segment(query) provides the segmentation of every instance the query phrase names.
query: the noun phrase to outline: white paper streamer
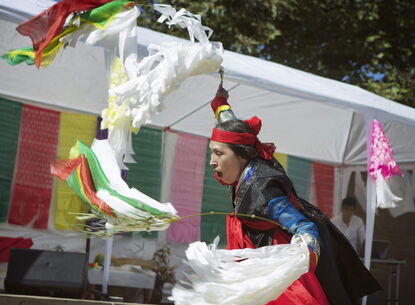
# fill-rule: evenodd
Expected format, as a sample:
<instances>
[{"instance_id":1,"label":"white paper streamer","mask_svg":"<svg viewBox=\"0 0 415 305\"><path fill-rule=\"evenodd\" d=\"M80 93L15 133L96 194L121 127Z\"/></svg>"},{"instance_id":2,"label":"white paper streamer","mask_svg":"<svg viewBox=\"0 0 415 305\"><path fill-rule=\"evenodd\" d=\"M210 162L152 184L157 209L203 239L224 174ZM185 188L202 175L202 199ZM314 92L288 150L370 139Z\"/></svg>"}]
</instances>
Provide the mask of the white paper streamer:
<instances>
[{"instance_id":1,"label":"white paper streamer","mask_svg":"<svg viewBox=\"0 0 415 305\"><path fill-rule=\"evenodd\" d=\"M213 32L213 30L201 24L201 16L193 14L182 8L177 13L175 8L171 7L170 5L160 4L155 4L154 9L158 11L162 14L157 21L161 23L167 20L167 25L171 26L176 24L183 28L187 28L189 33L190 42L194 43L196 38L200 43L208 43L209 39Z\"/></svg>"},{"instance_id":2,"label":"white paper streamer","mask_svg":"<svg viewBox=\"0 0 415 305\"><path fill-rule=\"evenodd\" d=\"M382 208L392 208L396 207L395 201L396 202L400 201L403 199L399 197L394 195L391 190L388 184L388 183L382 175L378 175L376 182L377 207Z\"/></svg>"},{"instance_id":3,"label":"white paper streamer","mask_svg":"<svg viewBox=\"0 0 415 305\"><path fill-rule=\"evenodd\" d=\"M141 61L137 68L139 76L135 79L129 81L122 85L110 90L110 95L115 95L120 97L120 103L133 97L137 97L136 103L129 103L133 119L132 125L137 128L146 123L150 123L153 116L162 110L163 107L162 102L167 95L177 89L185 79L191 76L217 71L222 61L223 48L220 43L211 43L205 44L197 43L193 44L173 43L164 43L160 45L149 45L149 51L150 55Z\"/></svg>"},{"instance_id":4,"label":"white paper streamer","mask_svg":"<svg viewBox=\"0 0 415 305\"><path fill-rule=\"evenodd\" d=\"M195 273L188 276L191 288L187 288L177 283L173 289L170 299L174 301L176 305L189 305L193 304L204 305L253 305L261 305L275 299L289 286L304 273L308 272L309 264L309 254L308 247L304 244L286 244L262 247L255 249L227 250L217 250L217 239L213 245L208 246L202 242L193 242L186 251L187 262Z\"/></svg>"}]
</instances>

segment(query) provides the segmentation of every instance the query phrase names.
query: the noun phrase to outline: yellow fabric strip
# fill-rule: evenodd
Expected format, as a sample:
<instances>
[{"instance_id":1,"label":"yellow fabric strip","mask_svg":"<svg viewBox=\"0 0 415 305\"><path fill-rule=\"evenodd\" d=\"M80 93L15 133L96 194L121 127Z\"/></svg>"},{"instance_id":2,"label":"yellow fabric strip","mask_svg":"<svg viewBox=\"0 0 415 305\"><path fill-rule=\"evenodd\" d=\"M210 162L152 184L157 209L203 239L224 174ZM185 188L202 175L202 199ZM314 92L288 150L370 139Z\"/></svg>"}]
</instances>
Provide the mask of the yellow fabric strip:
<instances>
[{"instance_id":1,"label":"yellow fabric strip","mask_svg":"<svg viewBox=\"0 0 415 305\"><path fill-rule=\"evenodd\" d=\"M8 55L12 57L14 57L20 55L24 55L33 59L34 57L34 51L32 51L21 49L16 49L8 52Z\"/></svg>"},{"instance_id":2,"label":"yellow fabric strip","mask_svg":"<svg viewBox=\"0 0 415 305\"><path fill-rule=\"evenodd\" d=\"M76 144L76 140L78 139L84 142L85 144L90 145L96 134L96 116L79 114L61 113L60 118L60 126L58 152L58 159L61 160L68 158L71 147ZM75 218L77 216L69 213L83 213L88 212L88 205L81 200L69 187L66 182L56 179L55 196L55 217L54 219L56 228L60 230L71 230L76 226L82 225L80 221Z\"/></svg>"},{"instance_id":3,"label":"yellow fabric strip","mask_svg":"<svg viewBox=\"0 0 415 305\"><path fill-rule=\"evenodd\" d=\"M279 162L283 167L286 171L287 169L287 156L286 154L278 153L280 152L276 152L275 151L274 156Z\"/></svg>"},{"instance_id":4,"label":"yellow fabric strip","mask_svg":"<svg viewBox=\"0 0 415 305\"><path fill-rule=\"evenodd\" d=\"M223 105L219 106L216 110L215 115L216 120L218 118L220 113L223 111L231 109L232 108L228 105Z\"/></svg>"}]
</instances>

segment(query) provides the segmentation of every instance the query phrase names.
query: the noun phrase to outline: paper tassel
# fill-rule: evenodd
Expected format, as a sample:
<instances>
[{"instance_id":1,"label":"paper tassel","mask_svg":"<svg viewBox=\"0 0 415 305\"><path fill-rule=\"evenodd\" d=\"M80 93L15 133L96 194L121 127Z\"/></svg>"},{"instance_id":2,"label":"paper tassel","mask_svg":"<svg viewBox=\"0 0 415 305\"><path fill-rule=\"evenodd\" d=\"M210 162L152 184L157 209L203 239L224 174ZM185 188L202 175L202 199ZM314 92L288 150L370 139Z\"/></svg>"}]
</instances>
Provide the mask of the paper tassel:
<instances>
[{"instance_id":1,"label":"paper tassel","mask_svg":"<svg viewBox=\"0 0 415 305\"><path fill-rule=\"evenodd\" d=\"M170 203L163 204L155 200L133 188L129 188L127 184L121 179L121 171L117 164L114 153L106 140L95 140L91 148L78 141L71 151L70 159L53 163L51 167L52 174L65 181L92 209L92 214L79 215L81 219L96 218L106 221L105 226L91 233L101 236L110 236L118 232L137 231L146 231L165 230L173 220L177 220L176 211Z\"/></svg>"},{"instance_id":2,"label":"paper tassel","mask_svg":"<svg viewBox=\"0 0 415 305\"><path fill-rule=\"evenodd\" d=\"M35 57L35 63L39 68L42 60L42 53L45 48L51 41L54 38L63 30L63 27L68 16L73 13L93 9L112 0L63 0L29 20L21 24L17 27L17 31L24 36L29 36L32 40L33 48L36 52Z\"/></svg>"},{"instance_id":3,"label":"paper tassel","mask_svg":"<svg viewBox=\"0 0 415 305\"><path fill-rule=\"evenodd\" d=\"M230 305L234 304L243 305L263 305L275 299L300 276L308 271L309 261L309 253L306 244L290 244L267 246L255 249L229 250L218 250L216 247L217 241L212 245L208 246L201 242L192 243L186 251L187 263L192 269L194 273L188 275L188 289L178 283L173 289L171 299L178 305L189 305L193 304L204 305L212 304L219 305Z\"/></svg>"},{"instance_id":4,"label":"paper tassel","mask_svg":"<svg viewBox=\"0 0 415 305\"><path fill-rule=\"evenodd\" d=\"M201 25L200 16L194 15L184 10L177 12L170 5L155 5L155 9L163 13L158 22L168 21L169 25L177 24L188 29L192 43L181 43L171 42L158 45L153 44L149 46L149 55L142 60L136 67L137 77L117 87L110 90L110 95L115 95L119 97L119 103L123 103L129 108L133 118L132 125L135 128L139 128L143 124L151 122L152 117L162 110L164 98L169 94L177 89L186 78L197 75L217 71L222 61L223 51L223 46L219 43L212 43L207 40L209 36L206 31L210 32L211 30ZM195 43L194 38L198 39L201 43ZM131 98L134 98L134 103L131 102Z\"/></svg>"},{"instance_id":5,"label":"paper tassel","mask_svg":"<svg viewBox=\"0 0 415 305\"><path fill-rule=\"evenodd\" d=\"M209 38L212 34L213 30L201 24L201 16L193 14L189 12L182 8L177 12L174 8L169 5L161 4L155 4L154 9L158 11L162 14L157 21L161 23L167 20L166 22L169 26L177 24L183 28L187 28L188 30L190 41L194 44L195 39L202 43L209 43Z\"/></svg>"},{"instance_id":6,"label":"paper tassel","mask_svg":"<svg viewBox=\"0 0 415 305\"><path fill-rule=\"evenodd\" d=\"M393 195L388 184L388 181L392 175L403 175L395 161L395 160L387 137L383 130L381 123L374 119L371 125L371 132L368 171L371 176L376 182L377 203L377 207L386 208L396 207L395 202L403 199Z\"/></svg>"},{"instance_id":7,"label":"paper tassel","mask_svg":"<svg viewBox=\"0 0 415 305\"><path fill-rule=\"evenodd\" d=\"M69 46L75 47L79 39L84 36L87 36L86 43L91 45L108 36L120 33L131 27L132 23L136 26L135 21L139 14L138 10L135 8L134 3L121 0L115 1L101 1L101 4L109 2L101 6L72 16L61 30L54 29L44 41L40 43L41 47L38 49L34 41L34 46L9 51L1 56L11 65L16 65L25 61L28 65L34 64L45 67L52 63L54 59L63 46ZM27 26L32 22L28 21L26 24L22 24L20 27L25 29L25 35L29 35L38 37L42 35L42 31L38 26L31 29ZM49 12L53 7L42 13ZM80 1L73 1L74 3ZM98 2L95 6L99 5Z\"/></svg>"},{"instance_id":8,"label":"paper tassel","mask_svg":"<svg viewBox=\"0 0 415 305\"><path fill-rule=\"evenodd\" d=\"M403 199L399 197L394 195L391 190L389 185L385 179L382 175L379 175L379 176L376 181L377 206L377 207L382 208L392 208L396 207L395 201L396 202L400 201Z\"/></svg>"}]
</instances>

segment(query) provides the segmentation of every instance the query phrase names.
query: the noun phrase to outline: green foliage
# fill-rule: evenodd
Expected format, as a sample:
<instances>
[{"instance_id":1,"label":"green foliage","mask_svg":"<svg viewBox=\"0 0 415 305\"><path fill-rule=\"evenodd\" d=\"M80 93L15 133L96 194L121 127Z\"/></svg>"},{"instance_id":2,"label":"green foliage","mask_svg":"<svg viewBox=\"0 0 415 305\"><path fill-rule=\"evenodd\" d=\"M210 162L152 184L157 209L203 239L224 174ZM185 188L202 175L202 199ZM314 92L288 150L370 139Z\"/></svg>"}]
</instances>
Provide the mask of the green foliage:
<instances>
[{"instance_id":1,"label":"green foliage","mask_svg":"<svg viewBox=\"0 0 415 305\"><path fill-rule=\"evenodd\" d=\"M226 49L270 60L323 76L339 80L343 80L362 87L380 95L408 105L415 106L415 17L415 2L410 0L263 0L259 1L239 0L213 0L207 1L185 0L174 0L166 2L177 9L184 8L202 16L202 23L215 30L211 40L221 41ZM159 13L143 5L145 11L138 21L138 25L187 38L187 30L175 28L168 29L167 25L156 23ZM142 4L152 4L152 1L136 2Z\"/></svg>"}]
</instances>

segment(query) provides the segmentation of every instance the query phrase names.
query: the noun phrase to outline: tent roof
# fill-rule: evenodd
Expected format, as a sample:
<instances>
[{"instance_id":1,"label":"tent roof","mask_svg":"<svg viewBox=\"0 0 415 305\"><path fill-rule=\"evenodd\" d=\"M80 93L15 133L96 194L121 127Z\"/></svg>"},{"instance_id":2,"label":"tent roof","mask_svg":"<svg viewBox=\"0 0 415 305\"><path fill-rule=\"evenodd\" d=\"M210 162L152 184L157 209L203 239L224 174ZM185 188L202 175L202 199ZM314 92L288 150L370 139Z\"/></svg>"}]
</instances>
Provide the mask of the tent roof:
<instances>
[{"instance_id":1,"label":"tent roof","mask_svg":"<svg viewBox=\"0 0 415 305\"><path fill-rule=\"evenodd\" d=\"M415 162L415 109L394 102L354 86L318 76L268 61L227 51L225 51L223 65L225 72L225 80L224 87L230 91L230 103L238 117L245 118L256 115L262 119L263 125L260 135L261 140L276 142L278 151L298 156L335 164L364 164L366 160L366 146L365 117L378 119L383 123L387 134L389 135L396 160L403 162ZM105 60L105 52L102 48L85 46L81 42L75 49L67 48L49 68L38 71L33 67L23 66L9 67L4 61L0 62L0 95L24 101L28 101L93 113L99 113L105 108L107 92ZM217 74L193 77L185 81L179 89L167 97L165 110L154 118L153 124L162 127L169 127L176 130L210 137L210 130L214 123L209 103L216 90L219 82ZM3 0L0 6L0 25L3 30L0 36L0 52L29 45L30 40L17 34L14 29L16 24L42 11L56 2L43 0ZM139 27L138 36L138 53L145 57L147 48L152 43L157 44L168 41L188 41Z\"/></svg>"}]
</instances>

